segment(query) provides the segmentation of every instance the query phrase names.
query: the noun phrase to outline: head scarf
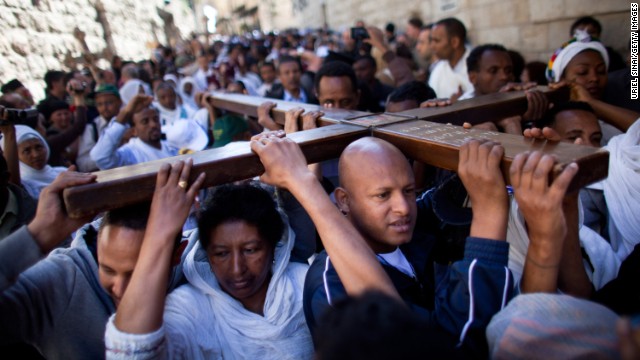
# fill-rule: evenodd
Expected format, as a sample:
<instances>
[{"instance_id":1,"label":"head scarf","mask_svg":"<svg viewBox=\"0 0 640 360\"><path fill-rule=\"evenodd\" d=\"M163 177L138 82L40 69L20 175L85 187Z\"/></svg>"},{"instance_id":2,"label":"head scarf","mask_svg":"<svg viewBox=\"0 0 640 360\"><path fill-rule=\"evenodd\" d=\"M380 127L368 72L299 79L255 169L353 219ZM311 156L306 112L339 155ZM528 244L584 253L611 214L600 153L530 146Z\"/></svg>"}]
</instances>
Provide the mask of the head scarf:
<instances>
[{"instance_id":1,"label":"head scarf","mask_svg":"<svg viewBox=\"0 0 640 360\"><path fill-rule=\"evenodd\" d=\"M20 161L19 164L21 179L25 188L32 197L37 199L42 189L47 186L62 172L67 169L63 167L52 167L47 164L41 170L35 169ZM39 139L45 148L47 153L46 158L47 162L49 160L50 150L46 141L36 130L24 125L15 125L16 133L16 141L18 145L23 142L32 139ZM0 144L4 151L4 137Z\"/></svg>"},{"instance_id":2,"label":"head scarf","mask_svg":"<svg viewBox=\"0 0 640 360\"><path fill-rule=\"evenodd\" d=\"M305 321L302 305L302 294L304 279L308 265L290 262L291 251L295 242L295 234L288 224L288 220L285 214L281 212L285 225L285 230L275 249L271 280L267 291L264 308L264 316L257 315L245 309L241 303L222 290L209 264L206 250L202 248L199 241L188 254L183 267L185 275L191 286L199 292L207 299L207 303L213 314L207 325L211 330L206 333L200 332L194 336L203 337L197 341L213 348L219 348L225 359L243 358L248 359L280 359L284 358L301 359L310 359L313 354L313 345L310 333ZM168 303L175 303L181 308L193 306L192 298L188 299L188 305L180 303L177 295L172 294Z\"/></svg>"},{"instance_id":3,"label":"head scarf","mask_svg":"<svg viewBox=\"0 0 640 360\"><path fill-rule=\"evenodd\" d=\"M193 112L197 111L199 108L198 104L196 103L195 96L196 93L202 91L196 83L194 78L190 76L186 76L180 80L180 84L179 86L178 93L184 103L182 104L191 108ZM192 89L191 94L187 94L184 90L185 84L192 84Z\"/></svg>"},{"instance_id":4,"label":"head scarf","mask_svg":"<svg viewBox=\"0 0 640 360\"><path fill-rule=\"evenodd\" d=\"M576 31L576 36L564 44L558 49L553 54L549 61L546 73L547 79L551 82L558 82L570 61L578 54L585 50L594 50L600 53L608 69L609 63L609 57L606 49L597 38L591 38L585 31Z\"/></svg>"}]
</instances>

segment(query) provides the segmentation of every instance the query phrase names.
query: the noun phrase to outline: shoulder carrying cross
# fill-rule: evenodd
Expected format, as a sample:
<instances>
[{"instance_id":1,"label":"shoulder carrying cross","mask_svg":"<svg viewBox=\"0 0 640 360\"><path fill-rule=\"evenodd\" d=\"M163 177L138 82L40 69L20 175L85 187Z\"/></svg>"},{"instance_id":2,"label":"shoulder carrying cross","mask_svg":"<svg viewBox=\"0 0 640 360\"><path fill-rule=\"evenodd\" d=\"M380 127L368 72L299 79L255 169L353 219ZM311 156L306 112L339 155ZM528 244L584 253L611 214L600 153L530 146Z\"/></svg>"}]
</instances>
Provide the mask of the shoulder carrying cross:
<instances>
[{"instance_id":1,"label":"shoulder carrying cross","mask_svg":"<svg viewBox=\"0 0 640 360\"><path fill-rule=\"evenodd\" d=\"M451 106L439 108L419 108L397 113L374 114L336 109L323 109L318 106L293 103L243 95L215 93L212 104L217 108L256 117L258 106L265 101L274 101L278 105L272 112L275 121L284 125L284 115L287 110L296 107L303 107L306 111L321 110L326 114L319 120L319 128L286 135L299 144L309 163L313 163L338 157L344 148L353 141L364 136L378 137L395 145L408 157L437 167L453 170L457 168L459 147L469 138L489 139L501 143L506 150L501 167L508 183L508 169L515 155L528 150L537 150L556 155L558 160L554 172L554 177L568 164L574 161L579 164L579 171L569 188L575 190L607 177L609 155L607 151L579 145L528 139L519 136L489 131L465 130L460 125L465 121L474 124L490 120L495 120L524 113L527 107L527 101L523 91L514 92L493 94L459 102ZM199 172L206 172L205 187L245 179L262 174L264 170L258 157L251 151L248 143L243 142L216 149L108 170L96 172L97 179L95 183L65 189L63 196L66 208L71 217L80 217L152 199L157 171L163 163L193 158L192 181ZM542 88L551 102L567 98L567 91L552 91Z\"/></svg>"}]
</instances>

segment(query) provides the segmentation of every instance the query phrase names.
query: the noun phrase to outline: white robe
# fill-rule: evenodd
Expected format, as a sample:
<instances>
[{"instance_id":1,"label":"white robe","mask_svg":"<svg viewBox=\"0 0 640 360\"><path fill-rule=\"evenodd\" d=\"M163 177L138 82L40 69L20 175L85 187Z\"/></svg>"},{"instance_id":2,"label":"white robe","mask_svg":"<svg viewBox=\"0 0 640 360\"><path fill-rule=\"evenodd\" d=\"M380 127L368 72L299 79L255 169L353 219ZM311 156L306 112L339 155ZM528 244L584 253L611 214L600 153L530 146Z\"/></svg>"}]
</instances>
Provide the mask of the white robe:
<instances>
[{"instance_id":1,"label":"white robe","mask_svg":"<svg viewBox=\"0 0 640 360\"><path fill-rule=\"evenodd\" d=\"M198 242L187 256L183 269L189 283L178 288L169 294L165 306L163 326L155 332L147 334L129 334L121 332L114 326L114 316L108 321L105 339L108 359L123 359L127 358L146 359L166 358L179 359L312 359L314 352L312 339L304 317L302 302L303 286L308 266L300 263L290 263L289 259L295 236L288 226L283 238L276 248L272 277L268 289L264 306L264 317L249 311L221 289L211 269L205 252ZM189 241L196 241L198 235L196 230Z\"/></svg>"}]
</instances>

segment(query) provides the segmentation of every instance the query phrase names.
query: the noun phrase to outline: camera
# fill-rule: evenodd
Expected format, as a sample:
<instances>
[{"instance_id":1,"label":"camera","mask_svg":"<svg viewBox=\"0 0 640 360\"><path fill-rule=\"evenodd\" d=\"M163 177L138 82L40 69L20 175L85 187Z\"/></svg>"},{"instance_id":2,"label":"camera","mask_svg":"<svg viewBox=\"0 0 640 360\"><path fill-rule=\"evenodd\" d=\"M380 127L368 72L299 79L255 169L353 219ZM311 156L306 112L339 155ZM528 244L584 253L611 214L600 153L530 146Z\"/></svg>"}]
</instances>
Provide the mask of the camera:
<instances>
[{"instance_id":1,"label":"camera","mask_svg":"<svg viewBox=\"0 0 640 360\"><path fill-rule=\"evenodd\" d=\"M79 94L85 93L84 92L87 86L87 84L86 82L82 82L80 87L74 87L73 89L74 93Z\"/></svg>"},{"instance_id":2,"label":"camera","mask_svg":"<svg viewBox=\"0 0 640 360\"><path fill-rule=\"evenodd\" d=\"M369 38L369 35L367 29L363 27L352 27L351 30L351 38L357 41L361 41L361 40Z\"/></svg>"},{"instance_id":3,"label":"camera","mask_svg":"<svg viewBox=\"0 0 640 360\"><path fill-rule=\"evenodd\" d=\"M35 129L37 125L39 113L36 109L29 109L25 110L12 108L5 108L3 117L0 120L0 125L6 125L10 123L16 125L25 125Z\"/></svg>"}]
</instances>

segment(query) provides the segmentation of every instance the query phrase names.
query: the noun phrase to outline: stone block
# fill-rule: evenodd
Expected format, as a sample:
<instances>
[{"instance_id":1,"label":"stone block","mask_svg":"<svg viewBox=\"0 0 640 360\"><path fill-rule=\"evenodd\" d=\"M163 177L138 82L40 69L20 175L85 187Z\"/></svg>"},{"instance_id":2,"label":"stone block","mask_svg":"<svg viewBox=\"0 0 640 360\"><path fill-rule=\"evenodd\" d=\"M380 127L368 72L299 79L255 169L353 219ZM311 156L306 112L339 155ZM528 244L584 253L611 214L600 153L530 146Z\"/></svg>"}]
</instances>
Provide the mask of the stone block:
<instances>
[{"instance_id":1,"label":"stone block","mask_svg":"<svg viewBox=\"0 0 640 360\"><path fill-rule=\"evenodd\" d=\"M17 29L7 34L7 38L11 39L11 47L14 52L21 57L25 56L30 53L30 49L29 40L26 35L28 35L23 31L19 31L21 30Z\"/></svg>"},{"instance_id":2,"label":"stone block","mask_svg":"<svg viewBox=\"0 0 640 360\"><path fill-rule=\"evenodd\" d=\"M27 63L29 67L30 73L31 74L42 74L46 73L47 69L46 64L42 56L32 54L27 57Z\"/></svg>"},{"instance_id":3,"label":"stone block","mask_svg":"<svg viewBox=\"0 0 640 360\"><path fill-rule=\"evenodd\" d=\"M625 1L617 0L613 1L591 0L564 0L565 6L565 16L579 18L577 17L596 14L623 11L629 13L630 9L630 1Z\"/></svg>"},{"instance_id":4,"label":"stone block","mask_svg":"<svg viewBox=\"0 0 640 360\"><path fill-rule=\"evenodd\" d=\"M529 12L531 17L531 21L536 22L546 21L565 18L565 5L564 0L529 0Z\"/></svg>"},{"instance_id":5,"label":"stone block","mask_svg":"<svg viewBox=\"0 0 640 360\"><path fill-rule=\"evenodd\" d=\"M0 7L0 29L7 30L5 29L10 29L14 28L18 26L18 20L15 15L13 10L9 7L3 6L4 7Z\"/></svg>"},{"instance_id":6,"label":"stone block","mask_svg":"<svg viewBox=\"0 0 640 360\"><path fill-rule=\"evenodd\" d=\"M43 12L31 12L31 18L32 16L34 26L32 27L38 32L48 32L49 30L48 17L44 15L46 14Z\"/></svg>"},{"instance_id":7,"label":"stone block","mask_svg":"<svg viewBox=\"0 0 640 360\"><path fill-rule=\"evenodd\" d=\"M476 44L497 43L501 44L507 48L512 48L516 50L520 50L520 34L519 27L515 26L507 26L507 27L484 29L479 29L478 31L474 31L473 43Z\"/></svg>"},{"instance_id":8,"label":"stone block","mask_svg":"<svg viewBox=\"0 0 640 360\"><path fill-rule=\"evenodd\" d=\"M49 32L57 33L61 33L65 32L66 29L62 19L63 19L62 15L59 13L49 13L44 16L47 18L47 22L49 27Z\"/></svg>"},{"instance_id":9,"label":"stone block","mask_svg":"<svg viewBox=\"0 0 640 360\"><path fill-rule=\"evenodd\" d=\"M53 45L55 42L51 39L49 34L36 33L29 37L31 46L31 52L35 54L39 54L41 56L54 55Z\"/></svg>"},{"instance_id":10,"label":"stone block","mask_svg":"<svg viewBox=\"0 0 640 360\"><path fill-rule=\"evenodd\" d=\"M19 9L23 9L27 7L28 5L30 8L31 4L30 1L18 0L5 0L3 1L5 6L14 8Z\"/></svg>"},{"instance_id":11,"label":"stone block","mask_svg":"<svg viewBox=\"0 0 640 360\"><path fill-rule=\"evenodd\" d=\"M59 70L64 69L64 67L58 58L57 58L53 56L45 56L44 59L45 65L47 70ZM44 77L44 74L40 75Z\"/></svg>"},{"instance_id":12,"label":"stone block","mask_svg":"<svg viewBox=\"0 0 640 360\"><path fill-rule=\"evenodd\" d=\"M547 31L549 51L551 51L551 53L561 46L571 38L570 33L571 24L575 20L571 19L569 20L564 20L551 22L548 24Z\"/></svg>"},{"instance_id":13,"label":"stone block","mask_svg":"<svg viewBox=\"0 0 640 360\"><path fill-rule=\"evenodd\" d=\"M521 48L530 51L542 51L548 49L549 45L548 41L547 24L537 24L533 25L525 25L520 28Z\"/></svg>"},{"instance_id":14,"label":"stone block","mask_svg":"<svg viewBox=\"0 0 640 360\"><path fill-rule=\"evenodd\" d=\"M471 21L467 27L474 28L483 28L500 27L524 23L528 22L528 8L524 2L520 1L508 2L503 1L499 2L495 2L483 5L477 5L474 1L474 5L464 10L463 14L468 14Z\"/></svg>"},{"instance_id":15,"label":"stone block","mask_svg":"<svg viewBox=\"0 0 640 360\"><path fill-rule=\"evenodd\" d=\"M10 65L10 69L14 70L13 71L13 74L30 74L30 73L27 61L25 57L19 56L14 56L9 58ZM17 76L12 76L15 77Z\"/></svg>"},{"instance_id":16,"label":"stone block","mask_svg":"<svg viewBox=\"0 0 640 360\"><path fill-rule=\"evenodd\" d=\"M16 11L15 14L18 23L17 26L24 29L30 28L34 28L35 24L34 20L32 16L29 12L21 11Z\"/></svg>"},{"instance_id":17,"label":"stone block","mask_svg":"<svg viewBox=\"0 0 640 360\"><path fill-rule=\"evenodd\" d=\"M624 55L629 51L630 31L630 19L628 13L623 13L621 14L610 14L598 17L598 20L603 24L602 42L607 45L615 49Z\"/></svg>"}]
</instances>

